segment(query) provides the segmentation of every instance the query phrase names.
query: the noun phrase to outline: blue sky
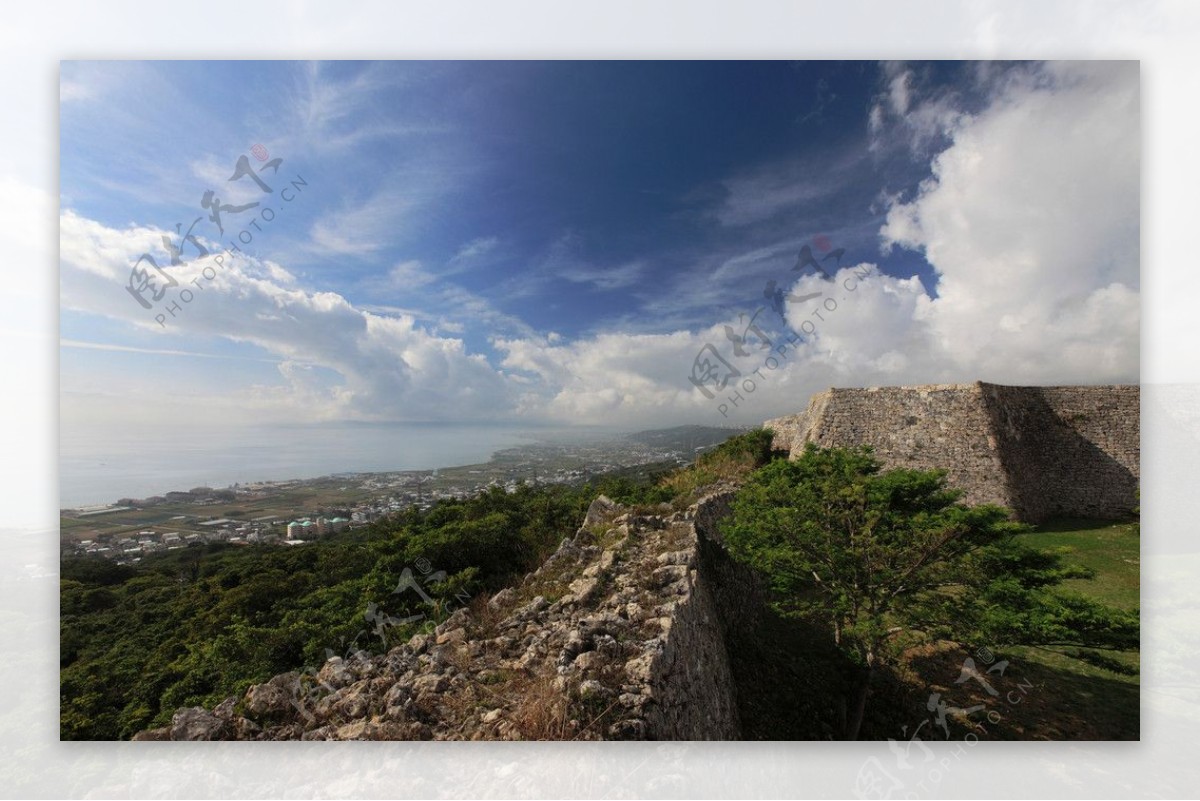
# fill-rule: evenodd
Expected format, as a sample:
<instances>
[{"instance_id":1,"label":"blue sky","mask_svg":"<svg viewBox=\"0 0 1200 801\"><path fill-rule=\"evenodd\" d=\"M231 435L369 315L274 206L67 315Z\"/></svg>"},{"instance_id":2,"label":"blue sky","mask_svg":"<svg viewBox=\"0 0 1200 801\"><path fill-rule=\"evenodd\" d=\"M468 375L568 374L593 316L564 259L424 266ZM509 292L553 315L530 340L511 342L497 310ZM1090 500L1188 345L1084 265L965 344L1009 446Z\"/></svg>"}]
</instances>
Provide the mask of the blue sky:
<instances>
[{"instance_id":1,"label":"blue sky","mask_svg":"<svg viewBox=\"0 0 1200 801\"><path fill-rule=\"evenodd\" d=\"M111 426L138 409L222 422L362 420L564 422L616 425L754 422L803 407L809 393L825 386L986 379L1037 384L1137 379L1138 85L1137 63L662 62L64 62L61 70L62 386L64 417ZM709 343L746 374L763 361L738 361L723 328L762 308L768 280L796 297L839 291L842 305L793 347L783 368L755 384L755 398L725 411L687 380L698 350ZM213 254L248 229L253 241L220 269L185 246L182 265L164 270L180 284L147 311L124 288L140 253L169 264L161 236L200 217L196 240ZM805 244L818 255L845 250L836 267L862 266L851 297L841 273L831 282L792 267ZM812 309L789 301L785 318L766 311L757 318L772 344L800 328ZM227 205L259 207L222 213L223 235L200 203L210 189ZM273 192L230 175L243 155ZM194 298L162 321L164 306L194 279ZM1115 130L1080 138L1085 121Z\"/></svg>"}]
</instances>

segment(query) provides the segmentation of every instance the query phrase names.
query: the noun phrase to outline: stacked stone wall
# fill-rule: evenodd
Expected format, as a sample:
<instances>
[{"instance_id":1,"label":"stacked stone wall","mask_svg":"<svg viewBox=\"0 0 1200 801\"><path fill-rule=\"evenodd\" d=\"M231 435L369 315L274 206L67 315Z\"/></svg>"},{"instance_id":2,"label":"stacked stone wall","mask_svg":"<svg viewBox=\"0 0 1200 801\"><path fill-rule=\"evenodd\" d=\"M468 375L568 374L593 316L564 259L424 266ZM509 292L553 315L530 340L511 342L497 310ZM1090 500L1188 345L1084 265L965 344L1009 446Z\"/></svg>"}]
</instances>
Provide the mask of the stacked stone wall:
<instances>
[{"instance_id":1,"label":"stacked stone wall","mask_svg":"<svg viewBox=\"0 0 1200 801\"><path fill-rule=\"evenodd\" d=\"M855 389L832 389L814 396L805 412L764 423L776 431L775 446L798 456L809 442L822 447L870 445L886 467L945 468L950 485L963 489L969 503L995 503L1011 508L1019 518L1034 521L1060 516L1111 518L1126 516L1135 505L1139 473L1140 402L1138 386L1013 387L977 382L973 384Z\"/></svg>"}]
</instances>

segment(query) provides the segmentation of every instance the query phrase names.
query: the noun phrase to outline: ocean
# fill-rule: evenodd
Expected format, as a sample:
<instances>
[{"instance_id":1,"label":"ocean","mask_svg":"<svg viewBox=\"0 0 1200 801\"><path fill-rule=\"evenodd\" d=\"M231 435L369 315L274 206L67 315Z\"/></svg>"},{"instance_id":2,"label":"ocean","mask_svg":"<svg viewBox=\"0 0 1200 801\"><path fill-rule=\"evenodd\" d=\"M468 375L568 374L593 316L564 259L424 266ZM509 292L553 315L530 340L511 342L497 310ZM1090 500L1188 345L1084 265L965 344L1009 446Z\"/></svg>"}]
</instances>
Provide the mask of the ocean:
<instances>
[{"instance_id":1,"label":"ocean","mask_svg":"<svg viewBox=\"0 0 1200 801\"><path fill-rule=\"evenodd\" d=\"M185 425L124 430L70 427L65 424L61 427L59 461L60 509L114 502L122 497L140 498L202 486L218 488L237 483L313 478L339 472L378 472L409 469L428 469L487 462L495 451L536 441L544 436L536 430L477 425L391 424L355 424L280 425L251 428L201 428Z\"/></svg>"}]
</instances>

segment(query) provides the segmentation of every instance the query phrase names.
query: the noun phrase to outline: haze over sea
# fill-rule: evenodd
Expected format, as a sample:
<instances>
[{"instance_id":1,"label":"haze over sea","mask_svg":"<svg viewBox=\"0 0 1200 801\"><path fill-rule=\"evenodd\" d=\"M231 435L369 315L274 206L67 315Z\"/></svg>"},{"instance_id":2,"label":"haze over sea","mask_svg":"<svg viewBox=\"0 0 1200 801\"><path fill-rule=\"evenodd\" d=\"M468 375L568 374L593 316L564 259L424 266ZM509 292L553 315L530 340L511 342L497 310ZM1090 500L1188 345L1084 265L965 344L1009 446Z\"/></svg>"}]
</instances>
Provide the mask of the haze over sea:
<instances>
[{"instance_id":1,"label":"haze over sea","mask_svg":"<svg viewBox=\"0 0 1200 801\"><path fill-rule=\"evenodd\" d=\"M480 425L343 423L312 425L278 425L249 428L212 428L183 424L167 427L147 427L131 430L90 426L74 429L63 422L60 443L60 508L113 502L125 497L140 498L201 486L222 487L237 483L319 477L333 473L423 469L487 462L495 451L555 436L554 431Z\"/></svg>"}]
</instances>

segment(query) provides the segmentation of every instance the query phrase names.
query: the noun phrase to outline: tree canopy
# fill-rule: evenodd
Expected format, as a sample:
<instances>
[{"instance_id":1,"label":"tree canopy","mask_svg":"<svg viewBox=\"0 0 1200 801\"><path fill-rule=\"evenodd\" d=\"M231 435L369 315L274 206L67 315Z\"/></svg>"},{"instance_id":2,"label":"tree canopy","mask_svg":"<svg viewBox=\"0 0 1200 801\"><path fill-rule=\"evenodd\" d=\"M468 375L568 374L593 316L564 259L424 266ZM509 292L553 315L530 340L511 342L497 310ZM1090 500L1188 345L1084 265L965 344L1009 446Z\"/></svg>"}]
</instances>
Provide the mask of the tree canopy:
<instances>
[{"instance_id":1,"label":"tree canopy","mask_svg":"<svg viewBox=\"0 0 1200 801\"><path fill-rule=\"evenodd\" d=\"M1027 547L1015 536L1028 528L1013 521L1002 506L961 504L962 492L946 485L945 470L883 469L869 449L818 448L810 444L803 455L794 461L773 461L751 475L732 503L732 514L720 527L730 553L760 570L769 584L777 610L826 624L836 644L860 663L865 675L847 733L856 735L874 668L894 655L891 645L902 633L998 647L1007 645L1078 646L1121 648L1137 647L1138 617L1059 588L1064 579L1083 575L1081 570L1065 564L1060 556Z\"/></svg>"}]
</instances>

